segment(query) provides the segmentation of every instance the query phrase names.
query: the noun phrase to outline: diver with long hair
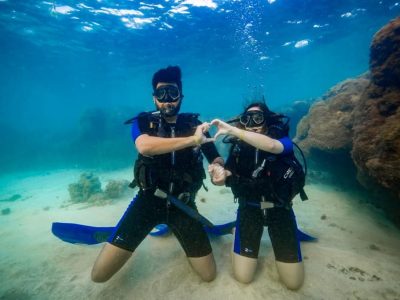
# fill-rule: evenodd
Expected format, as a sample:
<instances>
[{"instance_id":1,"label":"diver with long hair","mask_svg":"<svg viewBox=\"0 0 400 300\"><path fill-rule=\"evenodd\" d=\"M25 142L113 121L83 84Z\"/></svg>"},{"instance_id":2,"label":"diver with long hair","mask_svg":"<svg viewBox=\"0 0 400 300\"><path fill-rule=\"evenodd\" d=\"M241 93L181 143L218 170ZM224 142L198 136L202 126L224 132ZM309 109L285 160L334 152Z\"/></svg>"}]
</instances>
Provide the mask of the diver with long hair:
<instances>
[{"instance_id":1,"label":"diver with long hair","mask_svg":"<svg viewBox=\"0 0 400 300\"><path fill-rule=\"evenodd\" d=\"M218 130L215 136L226 135L224 139L232 144L225 166L213 165L209 166L209 172L214 184L230 187L239 205L234 236L232 259L234 278L243 283L248 283L253 280L257 265L257 260L264 226L267 226L275 256L277 269L281 280L287 288L294 290L300 288L304 280L304 270L299 241L297 237L297 226L292 207L292 198L301 191L304 184L304 175L302 167L294 156L292 140L288 136L288 129L287 122L282 122L284 116L271 112L263 100L248 105L236 121L236 127L217 119L211 122Z\"/></svg>"}]
</instances>

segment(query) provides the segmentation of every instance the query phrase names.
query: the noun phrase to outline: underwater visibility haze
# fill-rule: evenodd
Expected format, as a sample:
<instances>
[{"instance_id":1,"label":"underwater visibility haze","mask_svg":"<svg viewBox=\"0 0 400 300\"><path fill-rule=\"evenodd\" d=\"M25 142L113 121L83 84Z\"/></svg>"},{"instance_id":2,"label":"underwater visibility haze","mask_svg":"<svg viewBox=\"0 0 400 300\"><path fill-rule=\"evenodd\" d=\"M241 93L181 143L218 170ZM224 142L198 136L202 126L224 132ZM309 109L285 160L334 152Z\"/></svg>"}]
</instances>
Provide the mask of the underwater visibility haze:
<instances>
[{"instance_id":1,"label":"underwater visibility haze","mask_svg":"<svg viewBox=\"0 0 400 300\"><path fill-rule=\"evenodd\" d=\"M56 0L0 0L0 248L0 299L183 299L221 299L400 299L400 232L398 228L400 221L400 163L399 72L376 71L376 63L399 69L400 0L168 0L160 1ZM104 286L90 282L90 268L100 248L66 244L51 236L51 222L73 222L101 226L114 226L137 190L125 190L126 180L132 180L132 165L137 153L130 136L130 128L123 123L140 112L153 110L151 78L158 69L176 65L181 66L184 98L180 112L199 113L201 121L227 120L238 115L249 100L263 96L271 110L290 115L290 137L297 140L304 151L310 167L306 188L310 200L296 205L296 215L300 227L319 239L302 247L307 274L304 286L298 293L289 291L279 284L269 238L263 236L261 257L263 261L253 283L247 286L237 284L232 277L229 254L232 238L225 236L211 240L219 271L217 279L208 285L199 280L187 264L176 240L172 238L147 238L131 264ZM197 201L199 210L214 222L222 223L234 220L237 208L229 189L212 186L208 178L204 181L211 191L200 190ZM89 182L99 192L87 203L74 199L72 185L79 180ZM380 118L370 126L371 117L366 94L377 101ZM396 63L383 64L378 54L397 53ZM392 39L394 47L378 34L383 27L390 29L381 31ZM216 143L222 153L226 154L226 145ZM380 75L390 77L379 81Z\"/></svg>"},{"instance_id":2,"label":"underwater visibility haze","mask_svg":"<svg viewBox=\"0 0 400 300\"><path fill-rule=\"evenodd\" d=\"M68 160L69 154L61 155L65 151L65 133L71 129L79 129L79 120L92 109L117 110L125 114L113 120L116 126L139 111L152 109L150 80L153 73L160 68L169 65L178 65L182 67L185 100L181 111L199 112L205 120L216 116L226 118L231 117L242 109L244 98L249 97L255 89L264 94L270 107L279 109L299 100L311 100L322 96L330 87L347 78L358 76L368 70L369 48L373 34L400 12L399 3L395 1L225 1L199 0L173 1L17 1L1 0L0 5L0 59L1 131L3 137L1 155L2 171L25 168L44 152L48 158L35 166L46 164L46 160ZM55 148L49 152L45 151L50 143ZM56 151L62 156L52 159ZM119 133L125 129L118 127ZM62 145L54 146L63 140Z\"/></svg>"}]
</instances>

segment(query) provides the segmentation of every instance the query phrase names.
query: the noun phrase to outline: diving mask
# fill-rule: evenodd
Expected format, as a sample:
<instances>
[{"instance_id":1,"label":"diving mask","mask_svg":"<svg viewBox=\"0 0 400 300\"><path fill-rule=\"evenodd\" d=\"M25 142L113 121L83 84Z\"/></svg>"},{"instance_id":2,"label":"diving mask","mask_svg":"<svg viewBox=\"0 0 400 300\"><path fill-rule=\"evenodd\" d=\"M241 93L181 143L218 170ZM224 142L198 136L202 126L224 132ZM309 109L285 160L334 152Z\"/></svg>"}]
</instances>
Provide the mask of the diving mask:
<instances>
[{"instance_id":1,"label":"diving mask","mask_svg":"<svg viewBox=\"0 0 400 300\"><path fill-rule=\"evenodd\" d=\"M265 117L263 112L258 110L256 111L248 111L241 115L239 119L239 122L244 126L249 128L262 126L263 125L265 121Z\"/></svg>"},{"instance_id":2,"label":"diving mask","mask_svg":"<svg viewBox=\"0 0 400 300\"><path fill-rule=\"evenodd\" d=\"M155 90L153 94L159 102L164 103L177 102L180 98L181 94L177 86L171 85L166 85L160 87Z\"/></svg>"}]
</instances>

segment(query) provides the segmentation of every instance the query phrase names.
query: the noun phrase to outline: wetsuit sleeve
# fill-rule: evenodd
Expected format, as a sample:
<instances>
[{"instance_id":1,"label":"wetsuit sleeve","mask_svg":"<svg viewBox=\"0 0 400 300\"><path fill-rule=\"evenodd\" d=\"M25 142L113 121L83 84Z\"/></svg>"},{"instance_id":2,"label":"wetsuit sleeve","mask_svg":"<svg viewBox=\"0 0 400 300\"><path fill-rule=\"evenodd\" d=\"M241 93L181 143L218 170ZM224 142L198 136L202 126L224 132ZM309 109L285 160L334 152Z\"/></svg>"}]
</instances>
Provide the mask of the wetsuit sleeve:
<instances>
[{"instance_id":1,"label":"wetsuit sleeve","mask_svg":"<svg viewBox=\"0 0 400 300\"><path fill-rule=\"evenodd\" d=\"M201 145L201 150L204 155L209 163L211 163L213 162L215 158L220 157L220 156L214 143L213 142L209 142ZM204 135L208 138L212 137L207 133Z\"/></svg>"},{"instance_id":2,"label":"wetsuit sleeve","mask_svg":"<svg viewBox=\"0 0 400 300\"><path fill-rule=\"evenodd\" d=\"M232 154L232 147L229 152L229 154L225 164L225 169L230 171L232 174L232 175L227 177L225 182L225 186L227 187L231 187L231 186L236 184L238 180L238 177L236 173L235 166L236 166L235 162L235 158Z\"/></svg>"},{"instance_id":3,"label":"wetsuit sleeve","mask_svg":"<svg viewBox=\"0 0 400 300\"><path fill-rule=\"evenodd\" d=\"M293 152L293 144L292 140L288 137L285 137L277 140L282 143L284 149L283 149L282 153L279 154L281 155L285 155L290 153Z\"/></svg>"},{"instance_id":4,"label":"wetsuit sleeve","mask_svg":"<svg viewBox=\"0 0 400 300\"><path fill-rule=\"evenodd\" d=\"M145 133L148 133L148 130L149 126L146 118L143 113L141 114L140 114L135 118L133 119L131 127L131 136L134 143L139 136Z\"/></svg>"},{"instance_id":5,"label":"wetsuit sleeve","mask_svg":"<svg viewBox=\"0 0 400 300\"><path fill-rule=\"evenodd\" d=\"M204 155L209 163L211 163L213 162L215 158L220 157L220 155L214 143L213 142L209 142L201 145L201 150ZM197 119L195 123L196 127L197 126L203 123L201 121ZM208 132L204 134L207 138L211 138L210 134Z\"/></svg>"},{"instance_id":6,"label":"wetsuit sleeve","mask_svg":"<svg viewBox=\"0 0 400 300\"><path fill-rule=\"evenodd\" d=\"M140 131L139 124L139 123L137 119L135 119L132 123L131 130L131 134L133 142L135 143L136 139L143 133Z\"/></svg>"}]
</instances>

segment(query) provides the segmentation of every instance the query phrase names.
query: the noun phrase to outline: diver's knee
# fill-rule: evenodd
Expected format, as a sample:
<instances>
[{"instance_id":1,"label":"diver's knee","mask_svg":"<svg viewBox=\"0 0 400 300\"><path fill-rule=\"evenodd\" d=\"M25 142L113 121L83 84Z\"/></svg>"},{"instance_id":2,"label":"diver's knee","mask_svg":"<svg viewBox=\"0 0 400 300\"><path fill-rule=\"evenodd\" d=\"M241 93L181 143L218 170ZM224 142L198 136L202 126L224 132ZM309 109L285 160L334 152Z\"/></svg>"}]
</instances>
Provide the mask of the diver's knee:
<instances>
[{"instance_id":1,"label":"diver's knee","mask_svg":"<svg viewBox=\"0 0 400 300\"><path fill-rule=\"evenodd\" d=\"M300 289L303 284L304 280L304 277L300 277L302 278L295 278L297 279L289 278L281 278L281 280L286 287L291 290L296 290Z\"/></svg>"},{"instance_id":2,"label":"diver's knee","mask_svg":"<svg viewBox=\"0 0 400 300\"><path fill-rule=\"evenodd\" d=\"M246 273L235 270L234 270L233 274L235 279L241 283L246 284L248 284L252 282L254 278L254 274L249 274L247 271Z\"/></svg>"},{"instance_id":3,"label":"diver's knee","mask_svg":"<svg viewBox=\"0 0 400 300\"><path fill-rule=\"evenodd\" d=\"M234 252L232 254L233 272L234 278L238 281L242 283L247 284L253 281L257 266L257 258L251 258L243 256Z\"/></svg>"},{"instance_id":4,"label":"diver's knee","mask_svg":"<svg viewBox=\"0 0 400 300\"><path fill-rule=\"evenodd\" d=\"M200 274L201 279L206 282L210 282L214 280L216 277L216 272L215 268L212 270L211 270L208 272Z\"/></svg>"},{"instance_id":5,"label":"diver's knee","mask_svg":"<svg viewBox=\"0 0 400 300\"><path fill-rule=\"evenodd\" d=\"M282 282L288 289L293 290L297 290L303 285L304 279L304 266L303 262L295 263L285 263L276 261L277 269L278 269L278 273Z\"/></svg>"},{"instance_id":6,"label":"diver's knee","mask_svg":"<svg viewBox=\"0 0 400 300\"><path fill-rule=\"evenodd\" d=\"M93 267L91 274L91 280L96 283L103 283L107 281L111 278L111 276L104 273L105 272L100 272L94 268Z\"/></svg>"},{"instance_id":7,"label":"diver's knee","mask_svg":"<svg viewBox=\"0 0 400 300\"><path fill-rule=\"evenodd\" d=\"M133 252L120 248L111 244L107 243L103 248L100 253L96 260L92 269L91 276L92 281L100 283L108 281L126 262L132 255Z\"/></svg>"},{"instance_id":8,"label":"diver's knee","mask_svg":"<svg viewBox=\"0 0 400 300\"><path fill-rule=\"evenodd\" d=\"M216 277L216 265L214 260L212 257L212 261L205 267L198 269L198 273L203 281L208 282L209 282L213 281Z\"/></svg>"},{"instance_id":9,"label":"diver's knee","mask_svg":"<svg viewBox=\"0 0 400 300\"><path fill-rule=\"evenodd\" d=\"M208 282L212 281L215 279L216 275L216 266L213 254L211 253L207 255L202 257L188 257L189 262L195 272L200 276L203 281Z\"/></svg>"}]
</instances>

